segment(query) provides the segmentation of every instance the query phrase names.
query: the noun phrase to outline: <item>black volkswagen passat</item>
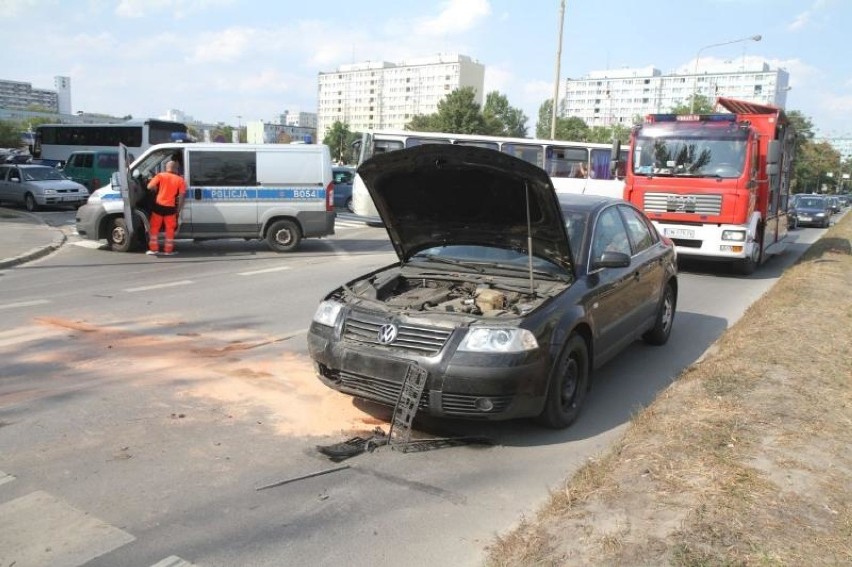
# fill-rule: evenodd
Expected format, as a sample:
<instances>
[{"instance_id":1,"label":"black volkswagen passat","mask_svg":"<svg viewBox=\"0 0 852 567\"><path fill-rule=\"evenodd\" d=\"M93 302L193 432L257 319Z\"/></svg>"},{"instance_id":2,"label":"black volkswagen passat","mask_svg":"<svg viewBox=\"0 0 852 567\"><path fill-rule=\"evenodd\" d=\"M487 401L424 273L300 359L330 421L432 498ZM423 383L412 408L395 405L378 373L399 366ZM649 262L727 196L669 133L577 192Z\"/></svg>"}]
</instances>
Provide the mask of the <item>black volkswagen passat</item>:
<instances>
[{"instance_id":1,"label":"black volkswagen passat","mask_svg":"<svg viewBox=\"0 0 852 567\"><path fill-rule=\"evenodd\" d=\"M557 195L545 171L522 160L492 150L453 145L427 145L375 156L357 169L376 205L400 261L351 281L329 293L317 308L308 336L308 346L321 381L340 392L389 405L396 404L404 378L412 367L428 373L418 410L437 416L489 419L534 417L545 426L564 429L576 419L590 384L590 373L639 337L654 345L664 345L671 332L677 297L676 258L672 242L660 237L648 218L626 201L595 196Z\"/></svg>"}]
</instances>

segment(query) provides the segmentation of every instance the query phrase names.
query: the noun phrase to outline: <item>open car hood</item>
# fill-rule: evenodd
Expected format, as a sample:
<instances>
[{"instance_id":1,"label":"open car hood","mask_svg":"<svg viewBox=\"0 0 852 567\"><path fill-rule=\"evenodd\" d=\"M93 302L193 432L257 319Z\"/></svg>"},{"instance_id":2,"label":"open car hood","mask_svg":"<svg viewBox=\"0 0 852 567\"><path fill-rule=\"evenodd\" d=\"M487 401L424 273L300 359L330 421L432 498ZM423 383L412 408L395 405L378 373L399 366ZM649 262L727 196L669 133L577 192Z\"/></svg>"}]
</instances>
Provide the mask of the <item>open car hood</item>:
<instances>
[{"instance_id":1,"label":"open car hood","mask_svg":"<svg viewBox=\"0 0 852 567\"><path fill-rule=\"evenodd\" d=\"M528 251L528 233L532 239L532 253L569 270L571 265L569 242L555 191L545 171L525 161L493 150L467 146L428 144L417 147L380 154L364 162L357 170L369 192L386 227L395 250L402 262L423 249L446 245L481 245Z\"/></svg>"}]
</instances>

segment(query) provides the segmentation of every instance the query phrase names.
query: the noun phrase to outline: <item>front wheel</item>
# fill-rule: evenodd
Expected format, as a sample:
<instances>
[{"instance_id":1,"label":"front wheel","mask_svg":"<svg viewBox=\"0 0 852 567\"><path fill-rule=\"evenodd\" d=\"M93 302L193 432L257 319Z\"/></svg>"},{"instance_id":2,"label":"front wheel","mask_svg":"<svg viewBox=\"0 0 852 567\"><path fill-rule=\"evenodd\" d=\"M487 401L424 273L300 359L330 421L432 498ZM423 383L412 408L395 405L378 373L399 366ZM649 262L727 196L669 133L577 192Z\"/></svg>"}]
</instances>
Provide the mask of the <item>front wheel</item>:
<instances>
[{"instance_id":1,"label":"front wheel","mask_svg":"<svg viewBox=\"0 0 852 567\"><path fill-rule=\"evenodd\" d=\"M554 429L564 429L571 425L577 418L588 391L590 366L588 352L588 348L584 339L578 335L573 334L563 347L558 360L553 369L551 375L544 409L537 419L538 423L546 427Z\"/></svg>"},{"instance_id":2,"label":"front wheel","mask_svg":"<svg viewBox=\"0 0 852 567\"><path fill-rule=\"evenodd\" d=\"M35 212L39 210L39 205L35 199L33 194L29 192L25 194L24 202L26 210L30 212Z\"/></svg>"},{"instance_id":3,"label":"front wheel","mask_svg":"<svg viewBox=\"0 0 852 567\"><path fill-rule=\"evenodd\" d=\"M112 220L109 229L107 236L107 240L111 250L119 252L129 252L134 248L135 240L129 233L126 222L124 218L119 217Z\"/></svg>"},{"instance_id":4,"label":"front wheel","mask_svg":"<svg viewBox=\"0 0 852 567\"><path fill-rule=\"evenodd\" d=\"M672 283L667 283L663 292L654 325L653 327L642 335L643 340L649 344L657 346L664 345L668 340L670 336L676 307L676 297Z\"/></svg>"},{"instance_id":5,"label":"front wheel","mask_svg":"<svg viewBox=\"0 0 852 567\"><path fill-rule=\"evenodd\" d=\"M290 220L280 220L273 223L268 230L266 237L268 243L271 249L277 252L289 252L295 250L298 246L301 240L301 236L298 225L294 222Z\"/></svg>"}]
</instances>

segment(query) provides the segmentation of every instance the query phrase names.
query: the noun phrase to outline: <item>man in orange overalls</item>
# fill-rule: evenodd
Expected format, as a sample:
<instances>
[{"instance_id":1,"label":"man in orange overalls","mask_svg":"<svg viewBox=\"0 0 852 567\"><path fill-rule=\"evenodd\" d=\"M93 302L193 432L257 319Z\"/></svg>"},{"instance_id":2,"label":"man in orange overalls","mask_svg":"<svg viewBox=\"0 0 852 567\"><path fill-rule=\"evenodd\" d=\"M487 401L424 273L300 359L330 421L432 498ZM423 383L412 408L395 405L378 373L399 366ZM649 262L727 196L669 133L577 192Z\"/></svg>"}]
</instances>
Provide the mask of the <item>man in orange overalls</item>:
<instances>
[{"instance_id":1,"label":"man in orange overalls","mask_svg":"<svg viewBox=\"0 0 852 567\"><path fill-rule=\"evenodd\" d=\"M174 255L174 238L180 213L183 206L186 189L186 184L183 178L175 172L178 166L177 161L169 161L166 165L166 171L159 173L152 178L147 187L149 189L157 192L156 198L150 218L150 231L148 255L159 255L158 237L161 227L165 226L164 256Z\"/></svg>"}]
</instances>

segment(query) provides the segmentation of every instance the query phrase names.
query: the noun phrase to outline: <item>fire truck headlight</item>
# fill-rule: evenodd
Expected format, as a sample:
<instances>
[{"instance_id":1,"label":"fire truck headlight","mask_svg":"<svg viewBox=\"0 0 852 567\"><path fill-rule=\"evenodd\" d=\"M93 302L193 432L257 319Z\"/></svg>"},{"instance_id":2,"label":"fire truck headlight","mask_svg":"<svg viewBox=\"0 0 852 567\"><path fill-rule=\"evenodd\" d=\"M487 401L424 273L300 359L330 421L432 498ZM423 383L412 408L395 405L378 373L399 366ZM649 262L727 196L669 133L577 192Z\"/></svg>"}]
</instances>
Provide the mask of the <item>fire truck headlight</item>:
<instances>
[{"instance_id":1,"label":"fire truck headlight","mask_svg":"<svg viewBox=\"0 0 852 567\"><path fill-rule=\"evenodd\" d=\"M746 239L746 232L741 230L726 230L722 232L722 237L721 237L723 241L729 241L744 242Z\"/></svg>"}]
</instances>

